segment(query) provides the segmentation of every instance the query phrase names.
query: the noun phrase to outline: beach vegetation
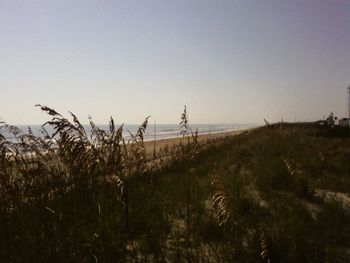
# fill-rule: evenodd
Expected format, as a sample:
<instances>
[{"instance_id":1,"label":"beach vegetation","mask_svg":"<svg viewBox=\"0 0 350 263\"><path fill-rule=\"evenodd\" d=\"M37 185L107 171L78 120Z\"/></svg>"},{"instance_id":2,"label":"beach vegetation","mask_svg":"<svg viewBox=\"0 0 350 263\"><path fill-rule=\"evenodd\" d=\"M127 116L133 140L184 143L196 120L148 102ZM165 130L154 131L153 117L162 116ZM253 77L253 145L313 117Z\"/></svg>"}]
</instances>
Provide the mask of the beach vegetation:
<instances>
[{"instance_id":1,"label":"beach vegetation","mask_svg":"<svg viewBox=\"0 0 350 263\"><path fill-rule=\"evenodd\" d=\"M0 257L2 262L348 262L350 258L350 140L347 129L335 130L312 123L294 123L272 124L266 121L266 125L231 136L203 140L199 140L198 130L192 132L186 107L180 118L179 132L184 138L179 144L167 146L158 151L156 156L145 146L144 137L148 124L149 116L141 123L138 130L127 139L123 135L124 125L116 127L114 120L110 118L108 130L101 130L89 116L90 133L72 112L66 117L46 106L37 106L52 119L42 125L41 136L35 136L30 128L25 132L4 122L0 122ZM52 134L47 131L48 126L52 129ZM15 139L9 141L8 134Z\"/></svg>"}]
</instances>

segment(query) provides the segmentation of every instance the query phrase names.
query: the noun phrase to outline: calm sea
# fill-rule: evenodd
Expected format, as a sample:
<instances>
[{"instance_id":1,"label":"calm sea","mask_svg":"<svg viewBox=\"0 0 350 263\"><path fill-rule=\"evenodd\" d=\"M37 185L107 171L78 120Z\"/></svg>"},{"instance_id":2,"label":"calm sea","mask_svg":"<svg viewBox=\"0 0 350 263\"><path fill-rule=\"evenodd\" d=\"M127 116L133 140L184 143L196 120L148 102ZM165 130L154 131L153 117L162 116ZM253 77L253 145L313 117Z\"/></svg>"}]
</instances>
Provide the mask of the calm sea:
<instances>
[{"instance_id":1,"label":"calm sea","mask_svg":"<svg viewBox=\"0 0 350 263\"><path fill-rule=\"evenodd\" d=\"M158 125L149 124L146 130L145 136L145 140L161 139L179 137L180 135L180 128L179 124L156 124ZM227 131L236 130L240 130L248 128L256 127L258 125L250 124L191 124L190 127L194 132L197 128L199 134L220 132ZM123 135L126 139L130 138L130 132L135 134L139 126L130 124L125 126L124 124ZM41 136L41 131L40 133L41 125L29 125L32 130L33 134L37 136ZM16 126L26 134L28 130L28 126L22 125ZM101 130L109 131L109 125L97 125ZM88 125L84 125L85 130L89 135L91 132L91 127ZM45 126L45 128L49 133L53 133L53 129L49 126ZM11 140L15 139L9 134L4 134L7 139Z\"/></svg>"}]
</instances>

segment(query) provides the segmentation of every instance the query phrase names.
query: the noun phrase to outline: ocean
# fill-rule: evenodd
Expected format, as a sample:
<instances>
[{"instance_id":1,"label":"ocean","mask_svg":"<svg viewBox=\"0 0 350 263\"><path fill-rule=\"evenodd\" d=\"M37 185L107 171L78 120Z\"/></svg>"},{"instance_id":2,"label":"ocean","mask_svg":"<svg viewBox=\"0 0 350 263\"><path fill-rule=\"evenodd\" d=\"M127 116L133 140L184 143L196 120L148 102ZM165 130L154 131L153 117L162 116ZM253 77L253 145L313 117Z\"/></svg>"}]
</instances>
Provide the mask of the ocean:
<instances>
[{"instance_id":1,"label":"ocean","mask_svg":"<svg viewBox=\"0 0 350 263\"><path fill-rule=\"evenodd\" d=\"M157 139L155 140L170 138L180 137L180 124L157 124L155 128L153 124L149 124L147 128L145 133L144 140L147 141ZM198 134L212 133L228 131L239 130L255 127L258 125L250 124L190 124L189 126L194 133L198 128ZM28 131L29 126L35 136L41 136L41 125L19 125L15 127L17 127L26 134ZM140 125L129 124L125 124L123 130L123 135L125 139L131 138L130 133L135 134L139 126ZM13 135L9 134L5 134L0 129L0 131L8 140L13 141L14 139ZM101 130L109 131L109 125L97 125ZM91 132L91 125L84 125L84 128L89 135ZM45 126L45 128L51 135L54 130L49 126ZM116 124L116 128L120 127Z\"/></svg>"}]
</instances>

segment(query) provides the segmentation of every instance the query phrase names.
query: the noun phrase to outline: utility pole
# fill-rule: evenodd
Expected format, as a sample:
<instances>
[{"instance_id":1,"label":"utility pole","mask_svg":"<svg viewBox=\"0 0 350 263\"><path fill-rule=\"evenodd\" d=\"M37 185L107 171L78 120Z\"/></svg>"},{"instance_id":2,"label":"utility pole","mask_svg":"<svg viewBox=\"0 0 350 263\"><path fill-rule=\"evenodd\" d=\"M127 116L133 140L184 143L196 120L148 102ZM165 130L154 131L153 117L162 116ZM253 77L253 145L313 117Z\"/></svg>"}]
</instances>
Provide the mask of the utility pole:
<instances>
[{"instance_id":1,"label":"utility pole","mask_svg":"<svg viewBox=\"0 0 350 263\"><path fill-rule=\"evenodd\" d=\"M350 120L350 86L348 86L348 117Z\"/></svg>"},{"instance_id":2,"label":"utility pole","mask_svg":"<svg viewBox=\"0 0 350 263\"><path fill-rule=\"evenodd\" d=\"M156 120L154 117L154 147L153 156L155 160L156 158Z\"/></svg>"},{"instance_id":3,"label":"utility pole","mask_svg":"<svg viewBox=\"0 0 350 263\"><path fill-rule=\"evenodd\" d=\"M348 124L350 127L350 86L348 86L347 90L348 88L348 106L347 104L348 108Z\"/></svg>"}]
</instances>

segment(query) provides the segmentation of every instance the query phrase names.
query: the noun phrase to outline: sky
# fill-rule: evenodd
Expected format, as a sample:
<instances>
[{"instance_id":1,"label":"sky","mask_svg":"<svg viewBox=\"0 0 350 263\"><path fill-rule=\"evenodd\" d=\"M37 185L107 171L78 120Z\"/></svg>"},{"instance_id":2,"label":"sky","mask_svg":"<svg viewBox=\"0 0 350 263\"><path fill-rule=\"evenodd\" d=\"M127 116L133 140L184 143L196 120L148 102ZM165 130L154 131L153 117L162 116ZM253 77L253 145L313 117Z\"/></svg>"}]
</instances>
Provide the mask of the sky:
<instances>
[{"instance_id":1,"label":"sky","mask_svg":"<svg viewBox=\"0 0 350 263\"><path fill-rule=\"evenodd\" d=\"M184 106L187 105L190 123L262 123L264 118L272 122L277 121L312 120L321 119L331 111L341 118L346 115L346 89L350 84L350 0L193 0L96 1L82 0L0 0L0 118L10 124L41 124L48 120L47 116L33 105L38 104L46 105L68 117L68 111L75 113L82 123L87 123L90 114L96 123L107 123L111 115L117 123L137 124L142 122L146 116L152 115L158 123L178 123Z\"/></svg>"}]
</instances>

